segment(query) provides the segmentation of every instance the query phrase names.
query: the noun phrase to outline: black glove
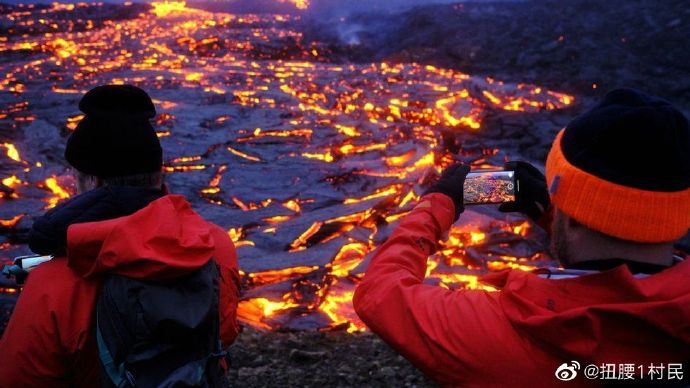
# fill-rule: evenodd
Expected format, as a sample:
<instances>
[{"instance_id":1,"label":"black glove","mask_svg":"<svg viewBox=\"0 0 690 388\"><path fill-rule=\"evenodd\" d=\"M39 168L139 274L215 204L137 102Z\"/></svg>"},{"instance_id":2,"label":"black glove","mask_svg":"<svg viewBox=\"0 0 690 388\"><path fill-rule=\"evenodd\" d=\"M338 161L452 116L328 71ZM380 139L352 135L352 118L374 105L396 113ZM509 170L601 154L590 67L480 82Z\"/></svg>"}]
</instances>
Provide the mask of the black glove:
<instances>
[{"instance_id":1,"label":"black glove","mask_svg":"<svg viewBox=\"0 0 690 388\"><path fill-rule=\"evenodd\" d=\"M526 162L520 161L513 161L505 164L505 170L511 170L515 171L515 177L519 182L519 190L516 195L516 202L506 203L499 206L499 211L504 212L519 212L525 214L534 221L537 221L550 206L551 203L547 187L546 178L537 168Z\"/></svg>"},{"instance_id":2,"label":"black glove","mask_svg":"<svg viewBox=\"0 0 690 388\"><path fill-rule=\"evenodd\" d=\"M455 207L455 212L454 219L456 222L460 214L464 211L463 192L463 188L466 176L470 171L470 167L461 163L457 163L450 166L443 172L439 180L427 190L424 194L435 193L441 193L446 195L453 200Z\"/></svg>"}]
</instances>

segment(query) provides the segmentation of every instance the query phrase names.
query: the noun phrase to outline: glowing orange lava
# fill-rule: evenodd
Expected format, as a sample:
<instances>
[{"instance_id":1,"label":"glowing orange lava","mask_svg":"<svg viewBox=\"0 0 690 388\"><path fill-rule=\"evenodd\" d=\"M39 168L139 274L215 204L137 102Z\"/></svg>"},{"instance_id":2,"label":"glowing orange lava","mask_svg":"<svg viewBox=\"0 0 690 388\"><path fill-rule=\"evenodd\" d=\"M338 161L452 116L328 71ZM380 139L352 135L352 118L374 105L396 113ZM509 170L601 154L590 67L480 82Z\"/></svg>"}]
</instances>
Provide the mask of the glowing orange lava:
<instances>
[{"instance_id":1,"label":"glowing orange lava","mask_svg":"<svg viewBox=\"0 0 690 388\"><path fill-rule=\"evenodd\" d=\"M294 26L301 15L211 13L195 9L183 1L156 1L149 5L126 4L117 9L131 18L98 17L108 9L105 3L54 4L43 9L21 8L5 15L23 32L0 37L0 52L3 56L0 90L14 100L0 107L0 120L14 133L21 133L31 125L54 126L65 137L85 118L75 106L81 95L97 84L136 84L151 93L159 114L151 121L165 150L164 174L172 192L184 193L199 212L224 228L238 250L244 289L238 312L240 321L266 330L304 328L357 332L365 329L352 309L351 298L366 264L400 220L411 212L436 175L451 163L461 159L475 168L496 167L517 155L479 143L490 116L509 111L534 113L571 106L575 98L534 85L504 83L488 78L473 77L460 71L415 63L329 63L329 48L317 42L308 44ZM427 283L451 289L490 289L477 280L486 272L507 269L529 270L548 263L549 257L539 249L539 231L526 219L494 218L467 209L461 225L454 226L429 260ZM72 195L62 176L65 167L55 159L30 160L45 153L9 138L0 142L7 167L0 184L0 205L43 199L49 209ZM10 214L0 221L2 228L15 228L24 214ZM309 8L309 0L277 0L297 9ZM84 13L93 19L64 17ZM44 106L56 102L54 111Z\"/></svg>"}]
</instances>

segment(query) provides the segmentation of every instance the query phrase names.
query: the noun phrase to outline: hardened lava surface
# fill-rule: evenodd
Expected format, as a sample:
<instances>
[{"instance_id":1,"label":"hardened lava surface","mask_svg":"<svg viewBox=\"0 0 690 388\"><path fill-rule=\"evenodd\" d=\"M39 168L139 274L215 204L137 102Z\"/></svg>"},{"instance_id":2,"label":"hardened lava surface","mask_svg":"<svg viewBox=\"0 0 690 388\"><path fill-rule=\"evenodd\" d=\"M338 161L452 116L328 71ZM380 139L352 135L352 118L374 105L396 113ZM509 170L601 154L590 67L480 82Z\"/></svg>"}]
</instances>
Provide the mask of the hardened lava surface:
<instances>
[{"instance_id":1,"label":"hardened lava surface","mask_svg":"<svg viewBox=\"0 0 690 388\"><path fill-rule=\"evenodd\" d=\"M433 178L448 164L461 160L475 168L500 168L505 161L518 158L522 135L503 138L486 122L505 113L520 118L573 105L574 97L534 85L514 84L421 64L362 63L333 63L328 60L328 49L316 43L304 44L301 33L292 27L300 14L241 15L210 13L170 2L142 5L93 5L2 6L7 33L0 37L0 251L3 262L28 251L25 238L32 219L74 194L73 180L62 158L65 140L82 117L76 106L83 93L98 84L134 84L150 92L159 113L154 122L164 150L166 181L172 192L185 195L200 214L226 229L236 244L243 277L243 294L238 313L240 321L261 329L366 330L351 308L352 293L372 255L401 219L412 209ZM476 277L487 272L509 268L530 269L552 263L543 246L544 233L519 215L503 215L491 207L468 208L429 261L427 282L451 289L482 287ZM18 289L12 282L2 279L3 318L9 316Z\"/></svg>"}]
</instances>

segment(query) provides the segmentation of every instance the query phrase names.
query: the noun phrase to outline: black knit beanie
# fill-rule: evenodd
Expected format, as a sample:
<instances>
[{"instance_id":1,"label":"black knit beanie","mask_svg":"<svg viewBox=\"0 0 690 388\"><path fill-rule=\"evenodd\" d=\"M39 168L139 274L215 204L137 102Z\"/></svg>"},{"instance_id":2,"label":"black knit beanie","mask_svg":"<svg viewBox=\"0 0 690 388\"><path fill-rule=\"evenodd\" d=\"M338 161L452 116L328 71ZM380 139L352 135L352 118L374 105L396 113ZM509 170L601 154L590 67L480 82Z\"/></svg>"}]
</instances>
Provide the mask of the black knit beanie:
<instances>
[{"instance_id":1,"label":"black knit beanie","mask_svg":"<svg viewBox=\"0 0 690 388\"><path fill-rule=\"evenodd\" d=\"M566 214L593 229L623 239L641 242L663 242L672 241L686 234L690 225L690 128L684 115L665 100L630 89L618 89L607 94L603 101L571 122L557 137L547 160L546 170L553 204Z\"/></svg>"},{"instance_id":2,"label":"black knit beanie","mask_svg":"<svg viewBox=\"0 0 690 388\"><path fill-rule=\"evenodd\" d=\"M602 102L570 123L564 133L561 145L564 155L570 162L584 170L612 182L640 189L671 192L690 188L690 131L687 118L667 101L632 89L617 89L607 94Z\"/></svg>"},{"instance_id":3,"label":"black knit beanie","mask_svg":"<svg viewBox=\"0 0 690 388\"><path fill-rule=\"evenodd\" d=\"M118 177L160 171L162 164L162 149L155 131L149 121L156 113L154 105L147 93L137 87L130 85L105 85L96 87L84 95L79 104L79 108L85 115L67 141L65 157L69 164L83 173L103 178Z\"/></svg>"}]
</instances>

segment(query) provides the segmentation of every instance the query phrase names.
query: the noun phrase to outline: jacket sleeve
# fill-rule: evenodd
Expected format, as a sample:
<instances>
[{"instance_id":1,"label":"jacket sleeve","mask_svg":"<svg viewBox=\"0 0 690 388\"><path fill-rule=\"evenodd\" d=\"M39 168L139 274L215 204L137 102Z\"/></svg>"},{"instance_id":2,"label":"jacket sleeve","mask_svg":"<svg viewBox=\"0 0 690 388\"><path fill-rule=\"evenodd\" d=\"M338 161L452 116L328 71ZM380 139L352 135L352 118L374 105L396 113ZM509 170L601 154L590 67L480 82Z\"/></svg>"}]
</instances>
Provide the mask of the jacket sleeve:
<instances>
[{"instance_id":1,"label":"jacket sleeve","mask_svg":"<svg viewBox=\"0 0 690 388\"><path fill-rule=\"evenodd\" d=\"M215 246L215 259L220 268L220 336L224 347L230 346L234 341L238 334L240 329L237 319L237 309L240 293L240 278L236 251L232 241L222 228L213 225L213 234Z\"/></svg>"},{"instance_id":2,"label":"jacket sleeve","mask_svg":"<svg viewBox=\"0 0 690 388\"><path fill-rule=\"evenodd\" d=\"M456 384L463 381L463 377L488 364L496 364L490 358L501 352L500 337L509 330L501 313L497 300L486 291L474 290L451 291L437 286L422 284L425 275L427 256L434 252L439 237L449 229L453 221L454 206L452 200L443 194L434 193L424 196L414 210L404 218L388 240L378 250L356 290L353 301L356 312L369 328L426 374L439 382Z\"/></svg>"},{"instance_id":3,"label":"jacket sleeve","mask_svg":"<svg viewBox=\"0 0 690 388\"><path fill-rule=\"evenodd\" d=\"M19 297L7 327L0 341L0 387L66 387L70 385L70 371L72 366L74 337L60 322L65 317L59 317L55 308L55 297L59 294L69 295L72 290L59 290L60 286L64 287L61 278L60 268L56 263L61 259L54 259L54 262L43 264L31 273ZM77 298L76 303L82 302ZM76 308L72 310L83 310Z\"/></svg>"}]
</instances>

